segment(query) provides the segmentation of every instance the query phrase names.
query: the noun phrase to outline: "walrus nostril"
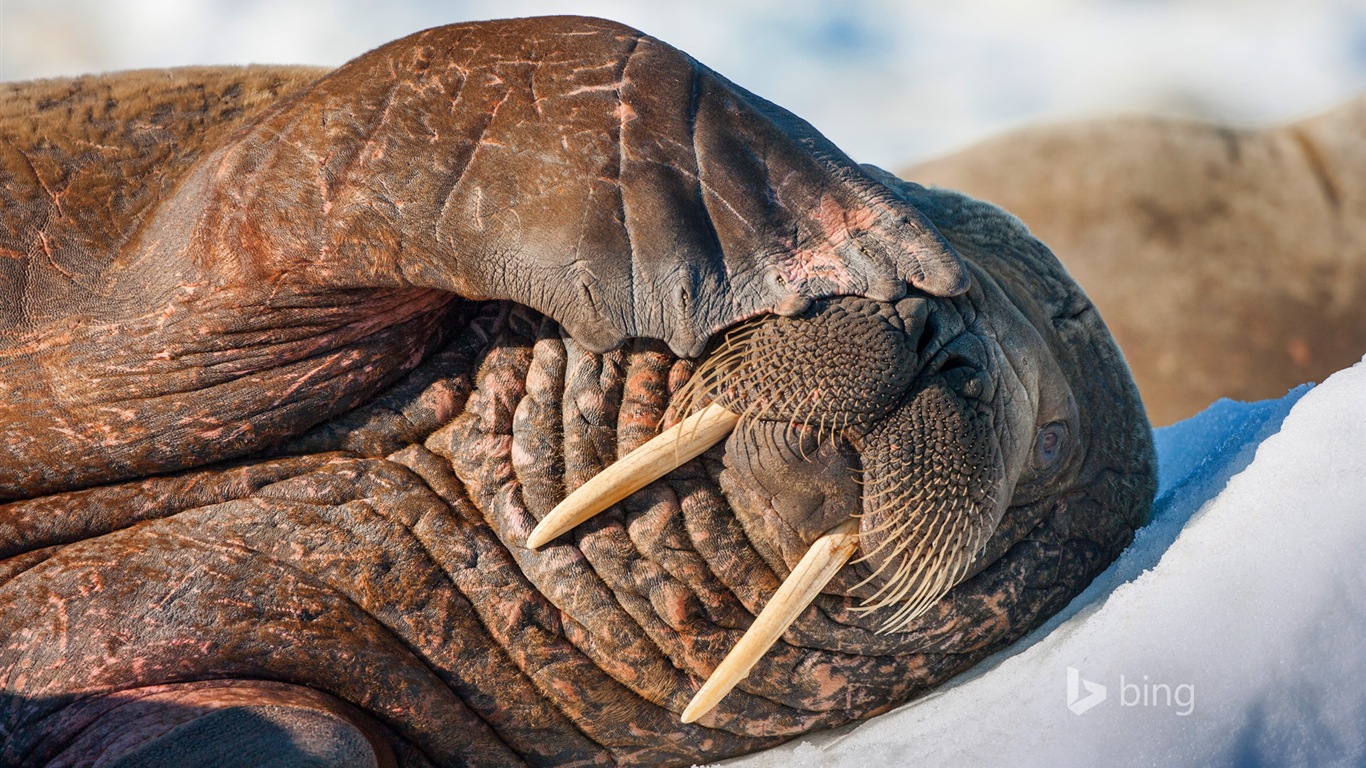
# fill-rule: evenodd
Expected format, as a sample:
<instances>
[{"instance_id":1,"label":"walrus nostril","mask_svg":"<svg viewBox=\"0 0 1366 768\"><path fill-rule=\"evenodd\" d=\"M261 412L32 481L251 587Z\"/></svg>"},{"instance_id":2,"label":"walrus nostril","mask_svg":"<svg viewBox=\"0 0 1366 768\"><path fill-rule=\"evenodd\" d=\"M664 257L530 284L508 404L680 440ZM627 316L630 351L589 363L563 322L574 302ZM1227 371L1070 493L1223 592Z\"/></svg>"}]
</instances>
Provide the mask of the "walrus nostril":
<instances>
[{"instance_id":1,"label":"walrus nostril","mask_svg":"<svg viewBox=\"0 0 1366 768\"><path fill-rule=\"evenodd\" d=\"M930 303L924 296L910 296L899 301L894 305L895 315L900 319L902 329L908 343L914 351L915 359L922 361L926 359L930 346L939 335L939 324L931 310Z\"/></svg>"}]
</instances>

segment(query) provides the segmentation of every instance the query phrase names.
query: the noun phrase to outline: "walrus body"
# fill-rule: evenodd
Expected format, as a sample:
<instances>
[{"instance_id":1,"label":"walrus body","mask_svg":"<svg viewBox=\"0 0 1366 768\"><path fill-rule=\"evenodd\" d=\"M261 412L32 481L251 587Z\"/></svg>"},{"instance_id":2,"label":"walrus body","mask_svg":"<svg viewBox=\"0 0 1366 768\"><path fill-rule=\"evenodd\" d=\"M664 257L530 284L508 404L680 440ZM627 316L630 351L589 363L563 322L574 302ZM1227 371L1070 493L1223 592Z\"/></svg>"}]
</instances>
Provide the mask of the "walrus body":
<instances>
[{"instance_id":1,"label":"walrus body","mask_svg":"<svg viewBox=\"0 0 1366 768\"><path fill-rule=\"evenodd\" d=\"M1125 352L1154 423L1165 424L1190 416L1221 396L1252 401L1276 397L1302 382L1317 381L1360 360L1366 345L1366 98L1358 98L1328 113L1296 123L1260 130L1236 129L1175 119L1121 118L1028 128L906 170L910 178L955 189L1009 209L1053 249L1093 297Z\"/></svg>"},{"instance_id":2,"label":"walrus body","mask_svg":"<svg viewBox=\"0 0 1366 768\"><path fill-rule=\"evenodd\" d=\"M0 732L0 763L16 765L467 765L688 764L762 748L803 732L873 715L928 690L1029 630L1079 592L1126 544L1151 503L1154 467L1147 423L1122 361L1093 308L1044 248L996 208L859 169L805 125L635 30L591 19L542 19L442 27L381 48L329 75L302 69L189 70L10 86L0 119L0 447ZM531 527L566 494L672 422L699 395L744 414L731 437L539 552L524 546ZM855 515L866 557L838 578L722 704L693 725L677 715L822 530ZM889 587L921 595L895 622L859 608Z\"/></svg>"}]
</instances>

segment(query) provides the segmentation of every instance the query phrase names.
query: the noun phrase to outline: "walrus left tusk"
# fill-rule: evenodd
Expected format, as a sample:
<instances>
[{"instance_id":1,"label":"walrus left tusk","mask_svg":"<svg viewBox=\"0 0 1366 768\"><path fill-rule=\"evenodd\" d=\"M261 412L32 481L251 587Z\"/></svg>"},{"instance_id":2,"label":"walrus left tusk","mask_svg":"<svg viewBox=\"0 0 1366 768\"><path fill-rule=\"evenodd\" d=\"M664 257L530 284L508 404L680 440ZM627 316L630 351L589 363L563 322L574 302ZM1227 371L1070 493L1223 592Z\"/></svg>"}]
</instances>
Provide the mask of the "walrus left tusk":
<instances>
[{"instance_id":1,"label":"walrus left tusk","mask_svg":"<svg viewBox=\"0 0 1366 768\"><path fill-rule=\"evenodd\" d=\"M858 545L858 520L850 519L832 528L816 540L762 610L751 626L699 690L681 715L682 723L692 723L715 707L750 670L806 608L852 556Z\"/></svg>"},{"instance_id":2,"label":"walrus left tusk","mask_svg":"<svg viewBox=\"0 0 1366 768\"><path fill-rule=\"evenodd\" d=\"M544 517L527 538L526 547L536 549L609 507L706 450L730 433L741 417L712 402L703 409L656 436L607 468L571 493Z\"/></svg>"}]
</instances>

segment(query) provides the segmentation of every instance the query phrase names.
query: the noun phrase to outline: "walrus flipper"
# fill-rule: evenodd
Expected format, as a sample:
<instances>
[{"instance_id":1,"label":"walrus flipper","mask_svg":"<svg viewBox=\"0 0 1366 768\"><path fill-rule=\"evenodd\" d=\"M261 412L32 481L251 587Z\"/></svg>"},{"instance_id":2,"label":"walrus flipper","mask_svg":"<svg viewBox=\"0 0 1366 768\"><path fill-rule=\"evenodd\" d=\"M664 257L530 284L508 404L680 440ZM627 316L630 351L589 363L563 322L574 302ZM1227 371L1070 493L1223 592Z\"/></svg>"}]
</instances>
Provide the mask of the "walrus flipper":
<instances>
[{"instance_id":1,"label":"walrus flipper","mask_svg":"<svg viewBox=\"0 0 1366 768\"><path fill-rule=\"evenodd\" d=\"M128 211L99 197L78 202L111 215L98 267L77 274L50 235L77 203L46 182L31 193L60 204L28 225L35 229L17 289L22 324L0 332L0 449L0 500L182 469L249 454L356 406L402 376L452 332L456 298L510 300L548 314L589 350L604 351L631 337L661 339L682 357L700 355L715 332L764 312L799 313L811 297L852 293L890 301L911 287L946 296L967 290L967 268L932 224L798 118L737 88L679 51L629 28L602 20L560 17L457 25L429 30L382 47L279 99L237 130L200 147L184 136L166 178L112 174L107 185L150 184L167 188L164 198Z\"/></svg>"},{"instance_id":2,"label":"walrus flipper","mask_svg":"<svg viewBox=\"0 0 1366 768\"><path fill-rule=\"evenodd\" d=\"M740 89L667 44L621 25L595 19L549 18L456 25L422 32L362 55L296 96L204 161L153 221L139 256L136 285L169 290L189 251L213 281L260 280L277 298L284 283L309 291L398 286L434 288L477 299L510 299L551 316L591 349L604 351L633 336L662 339L679 355L696 356L715 332L764 311L801 307L803 298L849 294L892 300L909 284L934 295L957 295L968 287L963 262L927 219L889 192L801 119Z\"/></svg>"}]
</instances>

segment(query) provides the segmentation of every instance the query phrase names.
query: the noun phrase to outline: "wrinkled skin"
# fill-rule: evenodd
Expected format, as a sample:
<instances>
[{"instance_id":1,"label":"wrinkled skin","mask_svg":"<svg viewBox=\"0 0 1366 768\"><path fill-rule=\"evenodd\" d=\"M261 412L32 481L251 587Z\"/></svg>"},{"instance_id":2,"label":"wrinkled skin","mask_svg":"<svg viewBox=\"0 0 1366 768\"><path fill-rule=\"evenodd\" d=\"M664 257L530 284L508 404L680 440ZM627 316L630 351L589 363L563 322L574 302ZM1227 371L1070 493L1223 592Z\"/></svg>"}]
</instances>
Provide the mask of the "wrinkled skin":
<instances>
[{"instance_id":1,"label":"wrinkled skin","mask_svg":"<svg viewBox=\"0 0 1366 768\"><path fill-rule=\"evenodd\" d=\"M999 209L856 167L807 126L635 31L593 20L549 19L433 29L371 53L313 84L306 70L246 70L147 75L131 90L114 80L12 87L39 111L27 135L6 112L0 330L0 598L0 761L20 765L258 763L326 765L687 764L763 748L803 732L873 715L929 690L1032 628L1078 593L1128 542L1152 500L1154 467L1148 425L1124 364L1094 309L1044 247ZM522 546L531 526L568 492L708 398L745 414L729 439L538 552ZM849 566L719 707L691 726L677 716L816 535L859 514L864 561ZM952 574L944 598L880 633L903 602L860 612L902 562ZM75 127L52 139L53 109Z\"/></svg>"}]
</instances>

